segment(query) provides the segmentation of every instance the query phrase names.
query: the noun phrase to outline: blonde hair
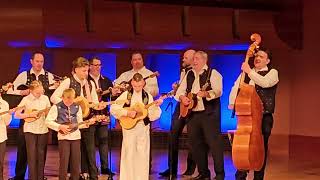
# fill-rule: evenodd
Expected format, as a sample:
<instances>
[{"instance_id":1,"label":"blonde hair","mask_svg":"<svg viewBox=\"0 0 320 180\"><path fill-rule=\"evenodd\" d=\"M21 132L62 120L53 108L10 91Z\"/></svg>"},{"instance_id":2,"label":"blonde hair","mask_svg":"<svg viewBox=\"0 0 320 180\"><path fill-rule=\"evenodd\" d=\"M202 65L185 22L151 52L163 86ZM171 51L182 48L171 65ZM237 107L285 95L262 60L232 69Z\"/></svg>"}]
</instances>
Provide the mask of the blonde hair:
<instances>
[{"instance_id":1,"label":"blonde hair","mask_svg":"<svg viewBox=\"0 0 320 180\"><path fill-rule=\"evenodd\" d=\"M199 54L200 55L206 60L208 60L208 54L206 52L202 51L199 51L195 52L195 54Z\"/></svg>"},{"instance_id":2,"label":"blonde hair","mask_svg":"<svg viewBox=\"0 0 320 180\"><path fill-rule=\"evenodd\" d=\"M89 66L89 62L86 58L82 57L79 57L72 62L73 66L72 71L75 72L75 69L81 67Z\"/></svg>"},{"instance_id":3,"label":"blonde hair","mask_svg":"<svg viewBox=\"0 0 320 180\"><path fill-rule=\"evenodd\" d=\"M40 81L34 80L36 81L32 81L29 86L29 88L31 91L39 87L43 87L42 83Z\"/></svg>"},{"instance_id":4,"label":"blonde hair","mask_svg":"<svg viewBox=\"0 0 320 180\"><path fill-rule=\"evenodd\" d=\"M65 89L62 94L62 97L65 98L75 98L76 94L74 89L70 88L66 89Z\"/></svg>"}]
</instances>

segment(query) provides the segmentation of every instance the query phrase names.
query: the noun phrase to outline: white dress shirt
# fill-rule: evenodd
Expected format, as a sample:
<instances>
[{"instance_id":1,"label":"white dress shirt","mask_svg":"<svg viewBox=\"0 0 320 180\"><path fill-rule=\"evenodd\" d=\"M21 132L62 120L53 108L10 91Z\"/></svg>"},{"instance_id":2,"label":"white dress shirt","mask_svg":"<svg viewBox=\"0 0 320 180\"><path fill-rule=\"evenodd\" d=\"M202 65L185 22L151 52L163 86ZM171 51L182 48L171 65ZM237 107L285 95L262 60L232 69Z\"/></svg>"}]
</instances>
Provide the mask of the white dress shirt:
<instances>
[{"instance_id":1,"label":"white dress shirt","mask_svg":"<svg viewBox=\"0 0 320 180\"><path fill-rule=\"evenodd\" d=\"M10 124L12 116L9 114L5 114L0 116L0 143L1 143L7 140L7 126ZM0 97L0 112L8 111L9 109L9 105L5 100L4 101L0 95Z\"/></svg>"},{"instance_id":2,"label":"white dress shirt","mask_svg":"<svg viewBox=\"0 0 320 180\"><path fill-rule=\"evenodd\" d=\"M120 75L114 82L115 84L119 84L124 81L127 82L129 82L132 78L135 73L140 73L144 78L153 74L153 72L145 68L145 65L144 67L137 71L133 70L134 69L125 72ZM158 94L159 92L158 84L156 76L152 78L148 78L146 81L146 85L143 89L149 93L154 94Z\"/></svg>"},{"instance_id":3,"label":"white dress shirt","mask_svg":"<svg viewBox=\"0 0 320 180\"><path fill-rule=\"evenodd\" d=\"M268 67L265 67L258 71L256 69L252 69L248 75L251 80L249 81L249 85L251 85L255 86L255 84L263 88L267 88L272 87L278 83L279 81L278 75L278 71L276 69L272 69L264 76L263 76L257 73L260 71L268 71ZM240 82L241 74L240 74L234 84L234 85L231 90L229 97L229 103L230 105L234 105L238 90Z\"/></svg>"},{"instance_id":4,"label":"white dress shirt","mask_svg":"<svg viewBox=\"0 0 320 180\"><path fill-rule=\"evenodd\" d=\"M33 109L38 110L42 110L51 106L48 96L42 95L38 98L34 97L30 92L30 94L24 97L18 106L18 107L25 106L26 111L27 110L31 110ZM45 115L42 115L40 118L32 122L25 122L24 125L24 132L29 132L35 134L43 134L48 133L48 129L46 125L45 124ZM18 117L17 117L15 118L20 118Z\"/></svg>"},{"instance_id":5,"label":"white dress shirt","mask_svg":"<svg viewBox=\"0 0 320 180\"><path fill-rule=\"evenodd\" d=\"M63 100L61 98L64 90L70 88L70 78L68 78L61 82L61 83L57 89L55 90L50 99L53 104L56 104ZM93 103L97 104L99 103L98 98L98 96L96 92L96 88L94 82L90 81L91 85L92 85L91 94L92 101ZM88 81L86 79L81 81L80 78L79 80L75 74L74 77L81 85L81 95L79 96L84 96L83 93L83 88L82 88Z\"/></svg>"},{"instance_id":6,"label":"white dress shirt","mask_svg":"<svg viewBox=\"0 0 320 180\"><path fill-rule=\"evenodd\" d=\"M81 134L79 129L71 133L64 135L59 132L59 126L61 125L56 122L58 115L58 109L56 105L53 105L50 110L48 114L45 122L48 127L53 130L58 132L57 136L58 138L58 140L76 140L81 139ZM77 122L79 123L83 121L82 118L82 111L80 106L79 105L79 109L77 113Z\"/></svg>"},{"instance_id":7,"label":"white dress shirt","mask_svg":"<svg viewBox=\"0 0 320 180\"><path fill-rule=\"evenodd\" d=\"M207 91L209 92L210 98L206 97L206 100L210 100L221 97L222 93L222 87L223 89L222 82L222 77L220 73L214 69L213 68L211 74L210 78L210 82L212 90ZM203 70L208 70L208 66L206 65L205 64L199 74L194 70L193 69L188 72L188 73L193 72L195 76L195 79L192 86L191 93L197 94L201 89L200 84L200 75L205 71ZM187 81L187 76L185 76L185 77L182 81L177 91L175 98L178 101L180 101L179 97L183 95L186 95ZM196 107L191 110L194 111L201 111L205 110L204 104L202 99L201 97L197 97L198 101Z\"/></svg>"},{"instance_id":8,"label":"white dress shirt","mask_svg":"<svg viewBox=\"0 0 320 180\"><path fill-rule=\"evenodd\" d=\"M8 94L15 94L20 95L20 91L22 90L17 90L18 86L22 85L26 85L27 81L27 71L23 71L17 76L13 83L13 85L14 89L10 88L8 91ZM39 74L36 74L35 73L32 67L29 74L35 74L36 77L36 80L39 80L39 75L45 75L45 71L46 70L42 69ZM55 82L54 79L54 75L53 77L52 73L48 72L48 76L49 84L53 84ZM52 86L48 88L51 89L53 89L53 86Z\"/></svg>"},{"instance_id":9,"label":"white dress shirt","mask_svg":"<svg viewBox=\"0 0 320 180\"><path fill-rule=\"evenodd\" d=\"M124 103L122 104L115 104L111 105L110 112L116 119L118 119L123 116L127 116L127 110L123 108ZM159 119L161 114L161 110L159 106L153 105L148 108L148 116L151 122L152 121ZM138 103L143 103L142 98L142 92L139 93L133 92L131 100L130 106L133 106L135 103L140 102ZM126 100L127 98L128 91L126 91L122 93L116 100ZM149 92L148 94L149 98L148 97L149 101L148 104L152 103L153 102L153 98L151 94ZM138 122L141 123L143 123L143 121Z\"/></svg>"},{"instance_id":10,"label":"white dress shirt","mask_svg":"<svg viewBox=\"0 0 320 180\"><path fill-rule=\"evenodd\" d=\"M97 77L89 73L90 76L94 81L97 89L101 88L99 86L99 80L101 75L99 74Z\"/></svg>"}]
</instances>

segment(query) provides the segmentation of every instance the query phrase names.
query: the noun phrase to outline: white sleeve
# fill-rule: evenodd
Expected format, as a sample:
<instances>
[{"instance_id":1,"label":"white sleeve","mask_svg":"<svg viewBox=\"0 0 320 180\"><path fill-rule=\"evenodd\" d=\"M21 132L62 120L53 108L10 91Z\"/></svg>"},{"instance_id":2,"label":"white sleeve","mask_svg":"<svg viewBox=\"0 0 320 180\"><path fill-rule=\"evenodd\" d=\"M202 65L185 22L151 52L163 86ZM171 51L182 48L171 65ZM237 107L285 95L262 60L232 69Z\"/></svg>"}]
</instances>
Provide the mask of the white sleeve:
<instances>
[{"instance_id":1,"label":"white sleeve","mask_svg":"<svg viewBox=\"0 0 320 180\"><path fill-rule=\"evenodd\" d=\"M252 69L248 75L253 82L259 86L261 86L263 88L267 88L272 87L278 83L279 81L278 75L278 71L274 69L272 69L264 76L262 76L253 70Z\"/></svg>"},{"instance_id":2,"label":"white sleeve","mask_svg":"<svg viewBox=\"0 0 320 180\"><path fill-rule=\"evenodd\" d=\"M63 99L61 98L64 90L70 87L70 78L68 78L64 80L56 90L55 90L50 99L53 104L56 104L58 103Z\"/></svg>"},{"instance_id":3,"label":"white sleeve","mask_svg":"<svg viewBox=\"0 0 320 180\"><path fill-rule=\"evenodd\" d=\"M25 71L21 73L16 77L16 78L13 83L13 88L14 86L13 92L9 92L7 93L14 94L20 95L20 91L22 90L17 90L18 86L23 85L25 85L27 82L27 72Z\"/></svg>"},{"instance_id":4,"label":"white sleeve","mask_svg":"<svg viewBox=\"0 0 320 180\"><path fill-rule=\"evenodd\" d=\"M187 82L187 75L182 79L182 83L181 81L180 85L177 90L176 94L174 98L178 101L180 101L180 98L179 97L186 94ZM190 72L189 70L188 73Z\"/></svg>"},{"instance_id":5,"label":"white sleeve","mask_svg":"<svg viewBox=\"0 0 320 180\"><path fill-rule=\"evenodd\" d=\"M95 83L92 81L90 81L90 82L92 86L91 95L93 103L98 104L99 102L98 96L96 90Z\"/></svg>"},{"instance_id":6,"label":"white sleeve","mask_svg":"<svg viewBox=\"0 0 320 180\"><path fill-rule=\"evenodd\" d=\"M210 96L210 98L206 98L208 101L222 96L223 88L223 78L221 74L217 71L213 69L210 77L210 82L212 90L209 90L208 92Z\"/></svg>"},{"instance_id":7,"label":"white sleeve","mask_svg":"<svg viewBox=\"0 0 320 180\"><path fill-rule=\"evenodd\" d=\"M58 131L59 129L60 124L57 123L56 120L58 116L58 112L57 107L56 105L53 105L50 109L45 121L45 123L47 126L49 128L53 130Z\"/></svg>"},{"instance_id":8,"label":"white sleeve","mask_svg":"<svg viewBox=\"0 0 320 180\"><path fill-rule=\"evenodd\" d=\"M148 116L150 120L150 121L154 121L160 118L161 114L161 112L162 112L160 107L155 105L153 105L149 107L148 110ZM149 104L153 102L153 98L151 94L148 93L149 99L148 105Z\"/></svg>"},{"instance_id":9,"label":"white sleeve","mask_svg":"<svg viewBox=\"0 0 320 180\"><path fill-rule=\"evenodd\" d=\"M239 87L240 82L241 74L240 74L234 84L231 90L229 97L229 105L234 105L235 103L235 101Z\"/></svg>"},{"instance_id":10,"label":"white sleeve","mask_svg":"<svg viewBox=\"0 0 320 180\"><path fill-rule=\"evenodd\" d=\"M112 104L110 108L110 113L117 119L118 119L123 116L127 116L127 110L123 108L124 102L123 104L119 104L115 103L116 104ZM122 93L116 100L116 101L119 100L127 100L127 97L128 91L126 91Z\"/></svg>"}]
</instances>

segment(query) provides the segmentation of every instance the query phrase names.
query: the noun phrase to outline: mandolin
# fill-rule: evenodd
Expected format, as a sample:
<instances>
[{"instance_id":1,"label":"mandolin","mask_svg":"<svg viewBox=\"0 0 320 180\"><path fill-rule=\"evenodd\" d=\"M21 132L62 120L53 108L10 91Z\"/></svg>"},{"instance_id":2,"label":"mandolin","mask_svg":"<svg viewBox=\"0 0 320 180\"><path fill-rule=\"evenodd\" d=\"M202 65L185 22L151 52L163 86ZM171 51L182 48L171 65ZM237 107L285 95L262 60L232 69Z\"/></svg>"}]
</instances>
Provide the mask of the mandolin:
<instances>
[{"instance_id":1,"label":"mandolin","mask_svg":"<svg viewBox=\"0 0 320 180\"><path fill-rule=\"evenodd\" d=\"M122 128L127 129L132 129L138 122L138 121L142 120L146 118L148 114L148 108L155 104L156 102L157 101L153 101L152 103L145 105L142 103L135 103L133 106L129 107L127 107L123 108L127 110L135 111L137 112L135 117L133 118L126 116L121 117L118 119L120 124ZM159 99L165 99L172 96L173 95L173 91L170 92L160 97Z\"/></svg>"},{"instance_id":2,"label":"mandolin","mask_svg":"<svg viewBox=\"0 0 320 180\"><path fill-rule=\"evenodd\" d=\"M35 109L26 109L24 113L27 114L29 114L33 112L37 112L37 113L36 117L29 117L24 119L25 122L29 123L35 121L41 117L41 116L46 114L50 109L52 107L47 107L47 108L39 110Z\"/></svg>"}]
</instances>

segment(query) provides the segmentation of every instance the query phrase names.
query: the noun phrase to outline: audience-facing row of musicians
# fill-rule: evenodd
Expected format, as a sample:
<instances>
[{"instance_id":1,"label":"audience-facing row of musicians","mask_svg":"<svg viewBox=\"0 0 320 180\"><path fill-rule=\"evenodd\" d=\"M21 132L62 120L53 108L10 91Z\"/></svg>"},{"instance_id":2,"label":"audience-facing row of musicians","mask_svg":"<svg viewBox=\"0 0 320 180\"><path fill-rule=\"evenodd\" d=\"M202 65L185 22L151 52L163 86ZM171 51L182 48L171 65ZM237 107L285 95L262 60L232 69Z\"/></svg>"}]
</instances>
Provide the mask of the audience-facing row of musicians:
<instances>
[{"instance_id":1,"label":"audience-facing row of musicians","mask_svg":"<svg viewBox=\"0 0 320 180\"><path fill-rule=\"evenodd\" d=\"M179 137L186 124L189 141L189 151L187 159L187 168L183 175L192 176L197 166L199 174L192 179L210 179L211 175L208 165L208 153L211 152L214 162L215 179L220 180L225 178L223 151L223 143L221 134L220 109L220 100L223 90L223 83L221 74L208 66L208 54L202 51L187 50L183 56L181 73L179 82L173 84L173 91L154 100L159 92L157 80L157 74L147 69L144 65L141 53L133 53L131 57L132 70L123 73L113 82L109 79L101 75L101 61L96 57L89 60L79 57L73 61L72 74L69 78L62 78L44 70L44 55L39 52L34 53L31 59L32 68L19 74L12 84L6 89L8 94L14 94L24 96L16 108L9 109L9 104L0 97L0 180L3 180L3 164L7 137L6 126L10 123L11 113L15 113L15 117L21 119L17 142L17 157L15 175L9 180L23 180L28 166L29 170L29 179L47 179L44 175L49 128L57 132L59 151L59 180L65 180L70 172L70 179L98 179L98 171L95 155L95 144L98 143L101 165L100 170L101 174L115 175L109 168L108 159L108 126L110 113L117 119L122 127L123 138L122 143L120 167L120 180L148 180L151 166L150 145L150 126L153 121L159 119L161 112L160 106L166 97L173 96L179 102L173 116L168 141L169 146L168 157L168 169L158 174L164 177L177 177L178 165L178 147ZM263 166L260 171L255 171L254 180L263 179L267 156L268 142L272 127L276 87L279 80L277 70L270 66L271 54L269 50L261 48L255 54L252 68L247 61L243 63L241 68L245 74L245 82L256 87L257 92L263 103L262 133L264 138L265 153ZM234 109L241 76L239 76L230 94L229 108ZM248 171L244 169L239 169L236 174L236 180L245 180Z\"/></svg>"}]
</instances>

